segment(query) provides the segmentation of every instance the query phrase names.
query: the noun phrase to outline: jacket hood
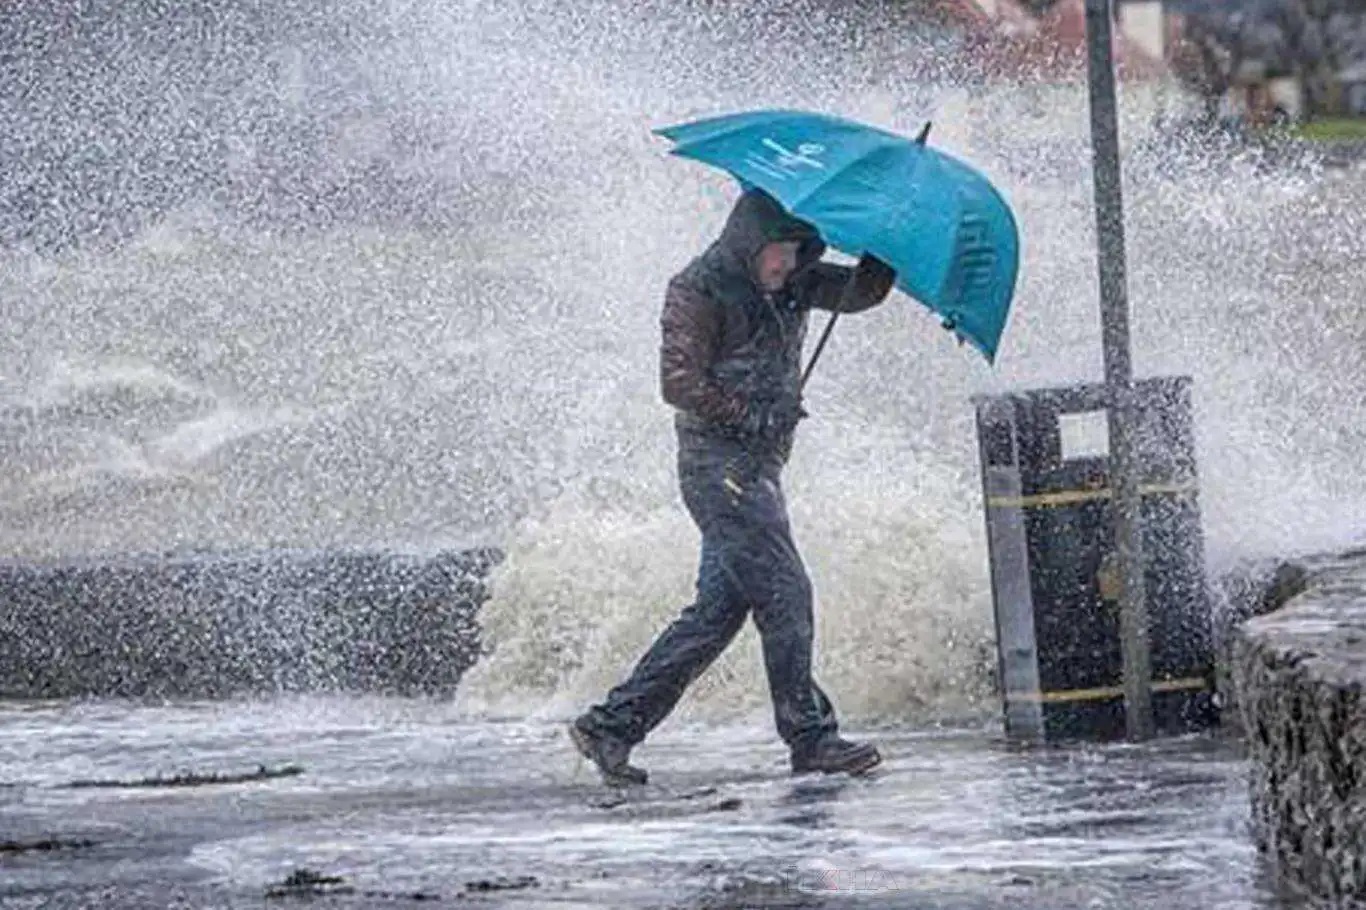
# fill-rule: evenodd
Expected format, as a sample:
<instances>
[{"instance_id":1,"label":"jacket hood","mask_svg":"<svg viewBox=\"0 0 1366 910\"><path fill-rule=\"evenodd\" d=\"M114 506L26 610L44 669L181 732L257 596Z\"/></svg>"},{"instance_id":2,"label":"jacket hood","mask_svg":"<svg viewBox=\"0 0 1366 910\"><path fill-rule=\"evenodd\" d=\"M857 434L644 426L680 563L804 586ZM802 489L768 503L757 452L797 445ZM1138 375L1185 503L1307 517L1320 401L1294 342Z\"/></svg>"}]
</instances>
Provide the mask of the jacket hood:
<instances>
[{"instance_id":1,"label":"jacket hood","mask_svg":"<svg viewBox=\"0 0 1366 910\"><path fill-rule=\"evenodd\" d=\"M825 245L815 227L791 215L771 196L762 190L750 189L743 194L736 203L719 237L709 252L715 257L716 265L726 272L731 281L742 277L754 282L754 261L761 249L770 242L800 241L797 266L798 270L821 258L825 250Z\"/></svg>"}]
</instances>

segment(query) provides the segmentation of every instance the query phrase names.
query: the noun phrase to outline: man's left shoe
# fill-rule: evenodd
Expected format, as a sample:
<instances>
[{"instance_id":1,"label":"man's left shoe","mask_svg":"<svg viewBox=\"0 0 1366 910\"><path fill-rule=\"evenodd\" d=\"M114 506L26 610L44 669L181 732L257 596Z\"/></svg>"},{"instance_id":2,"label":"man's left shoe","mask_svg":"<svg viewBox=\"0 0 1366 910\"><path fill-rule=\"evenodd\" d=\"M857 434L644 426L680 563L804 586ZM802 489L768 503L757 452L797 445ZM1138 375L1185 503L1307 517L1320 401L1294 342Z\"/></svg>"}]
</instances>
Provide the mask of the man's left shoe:
<instances>
[{"instance_id":1,"label":"man's left shoe","mask_svg":"<svg viewBox=\"0 0 1366 910\"><path fill-rule=\"evenodd\" d=\"M580 754L595 764L599 771L605 784L615 786L644 785L648 780L647 772L628 763L631 746L614 738L598 732L583 717L579 717L569 725L569 736Z\"/></svg>"}]
</instances>

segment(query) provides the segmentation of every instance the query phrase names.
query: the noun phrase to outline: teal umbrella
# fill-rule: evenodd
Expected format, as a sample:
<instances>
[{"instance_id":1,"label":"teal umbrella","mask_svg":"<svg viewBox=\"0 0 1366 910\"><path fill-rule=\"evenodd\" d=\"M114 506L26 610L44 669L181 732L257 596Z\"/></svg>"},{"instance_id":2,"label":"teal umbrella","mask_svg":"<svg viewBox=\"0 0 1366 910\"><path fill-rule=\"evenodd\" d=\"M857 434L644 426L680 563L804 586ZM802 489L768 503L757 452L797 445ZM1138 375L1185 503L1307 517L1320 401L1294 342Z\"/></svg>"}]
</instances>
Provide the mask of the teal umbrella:
<instances>
[{"instance_id":1,"label":"teal umbrella","mask_svg":"<svg viewBox=\"0 0 1366 910\"><path fill-rule=\"evenodd\" d=\"M898 287L939 315L946 327L973 344L993 363L1008 316L1018 273L1019 242L1015 219L1007 203L985 177L959 159L927 146L928 126L917 140L833 116L799 111L773 110L733 114L655 130L675 144L671 153L713 165L733 175L745 188L756 187L768 192L795 216L815 226L827 244L851 256L874 255L896 270Z\"/></svg>"}]
</instances>

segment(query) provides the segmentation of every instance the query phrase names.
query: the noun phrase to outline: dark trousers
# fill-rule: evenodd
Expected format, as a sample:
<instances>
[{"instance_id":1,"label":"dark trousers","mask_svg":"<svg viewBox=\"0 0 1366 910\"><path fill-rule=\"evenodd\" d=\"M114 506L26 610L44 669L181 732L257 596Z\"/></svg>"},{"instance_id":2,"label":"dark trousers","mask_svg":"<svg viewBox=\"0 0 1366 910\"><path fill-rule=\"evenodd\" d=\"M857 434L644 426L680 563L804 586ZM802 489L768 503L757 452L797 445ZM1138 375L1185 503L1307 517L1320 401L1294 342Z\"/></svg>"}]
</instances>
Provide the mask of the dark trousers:
<instances>
[{"instance_id":1,"label":"dark trousers","mask_svg":"<svg viewBox=\"0 0 1366 910\"><path fill-rule=\"evenodd\" d=\"M685 444L680 447L679 476L684 501L702 536L696 598L656 639L629 676L588 712L588 721L600 731L633 745L638 743L672 711L686 689L732 641L751 612L760 636L777 731L786 744L799 749L838 729L833 706L812 677L813 603L811 583L792 539L781 483L781 460L752 454L736 443L710 440L706 445Z\"/></svg>"}]
</instances>

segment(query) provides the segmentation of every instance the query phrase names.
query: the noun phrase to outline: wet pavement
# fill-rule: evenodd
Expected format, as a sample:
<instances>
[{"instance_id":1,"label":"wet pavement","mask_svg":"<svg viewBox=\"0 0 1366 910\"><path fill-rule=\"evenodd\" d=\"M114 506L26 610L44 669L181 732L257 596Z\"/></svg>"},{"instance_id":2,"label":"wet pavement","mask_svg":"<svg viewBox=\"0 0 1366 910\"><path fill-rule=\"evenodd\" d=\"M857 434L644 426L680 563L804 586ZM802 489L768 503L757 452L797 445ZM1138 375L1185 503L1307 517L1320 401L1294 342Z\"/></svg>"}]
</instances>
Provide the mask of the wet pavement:
<instances>
[{"instance_id":1,"label":"wet pavement","mask_svg":"<svg viewBox=\"0 0 1366 910\"><path fill-rule=\"evenodd\" d=\"M448 704L420 700L314 697L159 706L98 702L0 705L0 907L495 906L528 907L842 907L1281 908L1265 884L1249 835L1245 765L1234 742L1208 735L1149 744L1030 749L1005 744L992 723L951 729L876 732L888 759L876 774L860 779L789 776L782 747L766 727L692 727L669 722L635 755L652 773L652 784L629 792L606 791L572 752L559 723L467 721ZM198 783L186 773L246 779Z\"/></svg>"}]
</instances>

